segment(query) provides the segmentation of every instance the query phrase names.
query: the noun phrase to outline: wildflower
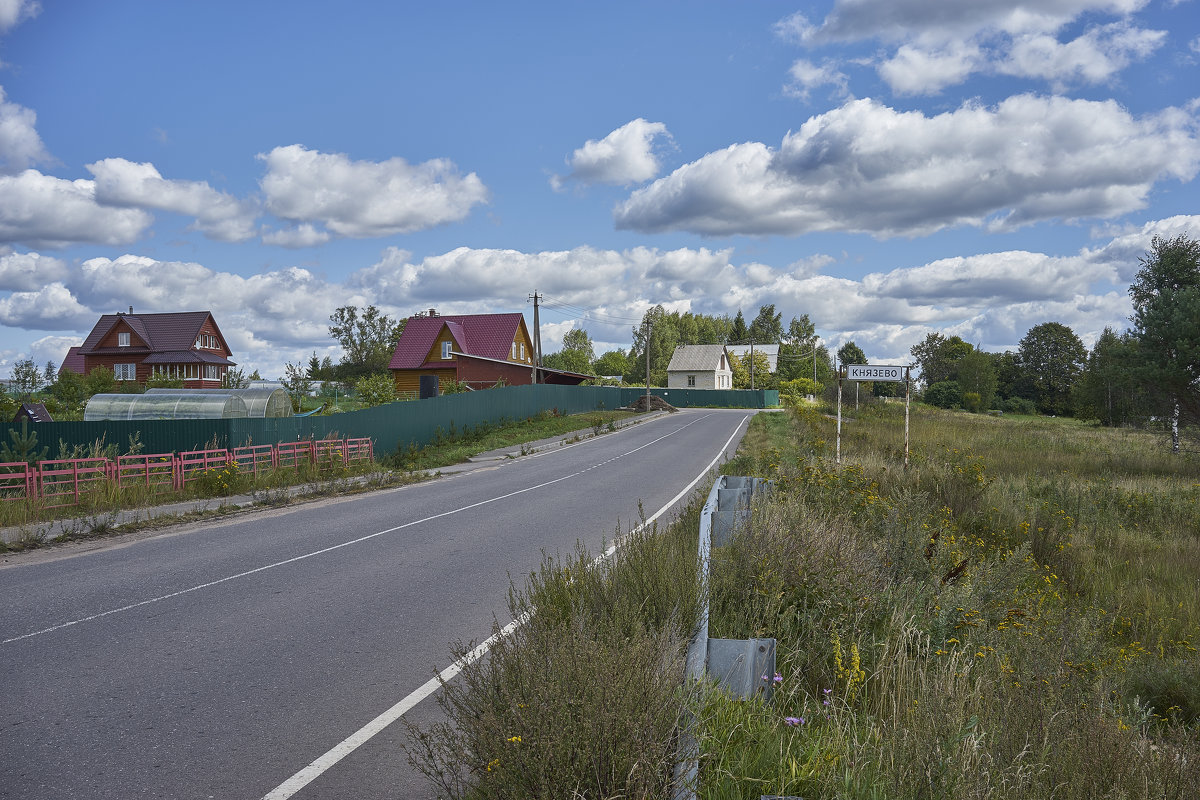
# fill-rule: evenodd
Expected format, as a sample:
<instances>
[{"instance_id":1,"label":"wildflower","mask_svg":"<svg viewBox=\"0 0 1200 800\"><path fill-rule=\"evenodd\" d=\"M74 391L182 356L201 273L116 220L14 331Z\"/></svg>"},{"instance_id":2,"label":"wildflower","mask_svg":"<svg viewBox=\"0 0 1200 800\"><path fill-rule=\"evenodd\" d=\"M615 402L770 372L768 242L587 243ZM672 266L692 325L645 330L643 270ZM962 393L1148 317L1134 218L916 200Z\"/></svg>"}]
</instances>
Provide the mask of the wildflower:
<instances>
[{"instance_id":1,"label":"wildflower","mask_svg":"<svg viewBox=\"0 0 1200 800\"><path fill-rule=\"evenodd\" d=\"M510 737L506 740L510 743L521 743L522 739L519 735L515 735Z\"/></svg>"},{"instance_id":2,"label":"wildflower","mask_svg":"<svg viewBox=\"0 0 1200 800\"><path fill-rule=\"evenodd\" d=\"M796 727L804 724L805 720L799 717L793 717L789 716L784 718L784 722L789 726Z\"/></svg>"}]
</instances>

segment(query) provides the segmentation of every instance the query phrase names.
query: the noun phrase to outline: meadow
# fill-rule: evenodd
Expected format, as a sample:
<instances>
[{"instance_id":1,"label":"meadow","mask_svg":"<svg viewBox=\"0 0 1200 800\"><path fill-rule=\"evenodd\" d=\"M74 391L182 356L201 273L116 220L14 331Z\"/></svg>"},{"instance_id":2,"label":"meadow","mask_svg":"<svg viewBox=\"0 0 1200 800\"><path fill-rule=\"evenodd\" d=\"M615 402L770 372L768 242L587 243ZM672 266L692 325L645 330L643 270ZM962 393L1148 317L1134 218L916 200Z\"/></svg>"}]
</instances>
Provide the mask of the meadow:
<instances>
[{"instance_id":1,"label":"meadow","mask_svg":"<svg viewBox=\"0 0 1200 800\"><path fill-rule=\"evenodd\" d=\"M779 655L772 702L733 699L708 684L682 685L682 656L696 616L696 502L668 527L639 532L611 561L595 563L588 553L547 561L527 584L512 589L509 611L530 621L443 688L444 723L409 728L408 753L442 796L457 798L551 797L642 798L671 796L680 733L690 729L700 743L699 798L914 798L1196 798L1200 792L1200 472L1195 455L1172 456L1154 434L1089 427L1070 420L990 417L914 407L910 467L903 464L903 406L867 405L845 426L841 464L834 463L834 421L812 407L756 416L736 457L721 472L770 478L776 486L732 544L714 551L710 584L712 637L776 637Z\"/></svg>"},{"instance_id":2,"label":"meadow","mask_svg":"<svg viewBox=\"0 0 1200 800\"><path fill-rule=\"evenodd\" d=\"M714 557L712 636L773 636L779 640L779 685L771 705L733 701L711 690L703 697L701 798L748 798L768 794L858 798L1191 798L1200 796L1200 469L1195 455L1171 455L1160 437L1144 432L1104 429L1061 419L1006 419L914 407L910 468L903 467L903 407L873 404L844 425L841 466L832 462L834 422L811 408L784 415L763 415L731 471L773 478L778 488L771 502L759 505L749 530Z\"/></svg>"}]
</instances>

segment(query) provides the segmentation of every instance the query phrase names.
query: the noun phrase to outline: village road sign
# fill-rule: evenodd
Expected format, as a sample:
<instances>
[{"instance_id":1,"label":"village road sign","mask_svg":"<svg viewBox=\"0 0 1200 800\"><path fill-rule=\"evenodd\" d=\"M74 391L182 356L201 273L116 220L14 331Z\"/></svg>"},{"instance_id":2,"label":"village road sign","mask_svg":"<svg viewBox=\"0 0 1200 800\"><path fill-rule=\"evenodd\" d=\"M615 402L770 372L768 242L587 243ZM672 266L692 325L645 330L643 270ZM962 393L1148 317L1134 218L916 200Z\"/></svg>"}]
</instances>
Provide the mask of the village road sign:
<instances>
[{"instance_id":1,"label":"village road sign","mask_svg":"<svg viewBox=\"0 0 1200 800\"><path fill-rule=\"evenodd\" d=\"M846 379L852 381L860 381L869 382L873 381L890 382L900 382L905 380L906 367L902 366L880 365L846 365Z\"/></svg>"}]
</instances>

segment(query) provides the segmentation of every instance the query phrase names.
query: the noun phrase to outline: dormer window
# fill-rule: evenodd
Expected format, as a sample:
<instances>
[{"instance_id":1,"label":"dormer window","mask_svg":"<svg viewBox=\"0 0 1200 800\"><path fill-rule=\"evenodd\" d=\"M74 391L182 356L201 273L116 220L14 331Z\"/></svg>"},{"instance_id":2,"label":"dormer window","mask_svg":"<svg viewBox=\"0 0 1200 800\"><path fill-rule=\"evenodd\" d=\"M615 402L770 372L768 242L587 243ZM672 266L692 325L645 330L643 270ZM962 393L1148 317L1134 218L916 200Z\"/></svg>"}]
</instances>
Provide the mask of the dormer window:
<instances>
[{"instance_id":1,"label":"dormer window","mask_svg":"<svg viewBox=\"0 0 1200 800\"><path fill-rule=\"evenodd\" d=\"M195 349L219 349L216 337L214 335L206 334L201 334L195 344Z\"/></svg>"},{"instance_id":2,"label":"dormer window","mask_svg":"<svg viewBox=\"0 0 1200 800\"><path fill-rule=\"evenodd\" d=\"M118 332L118 347L130 347L130 332Z\"/></svg>"},{"instance_id":3,"label":"dormer window","mask_svg":"<svg viewBox=\"0 0 1200 800\"><path fill-rule=\"evenodd\" d=\"M452 342L448 341L442 343L442 359L447 360L451 359Z\"/></svg>"}]
</instances>

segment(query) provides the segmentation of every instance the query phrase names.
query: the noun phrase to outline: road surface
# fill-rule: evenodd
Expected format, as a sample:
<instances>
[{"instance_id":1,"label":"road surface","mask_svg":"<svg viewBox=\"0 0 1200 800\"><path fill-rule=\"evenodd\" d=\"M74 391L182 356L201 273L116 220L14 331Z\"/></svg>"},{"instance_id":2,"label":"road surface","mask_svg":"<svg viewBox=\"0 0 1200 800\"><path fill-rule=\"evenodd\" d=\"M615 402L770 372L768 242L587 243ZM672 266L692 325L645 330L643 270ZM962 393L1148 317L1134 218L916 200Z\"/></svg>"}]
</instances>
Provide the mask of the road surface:
<instances>
[{"instance_id":1,"label":"road surface","mask_svg":"<svg viewBox=\"0 0 1200 800\"><path fill-rule=\"evenodd\" d=\"M393 718L434 719L439 711L420 689L451 662L451 643L484 641L494 622L509 623L505 591L541 564L542 553L570 553L580 541L593 554L637 522L640 507L652 515L738 445L749 411L688 410L570 446L418 485L252 513L145 534L18 555L0 565L0 792L6 800L109 798L422 798L432 794L402 753L403 729ZM363 727L390 709L378 732Z\"/></svg>"}]
</instances>

